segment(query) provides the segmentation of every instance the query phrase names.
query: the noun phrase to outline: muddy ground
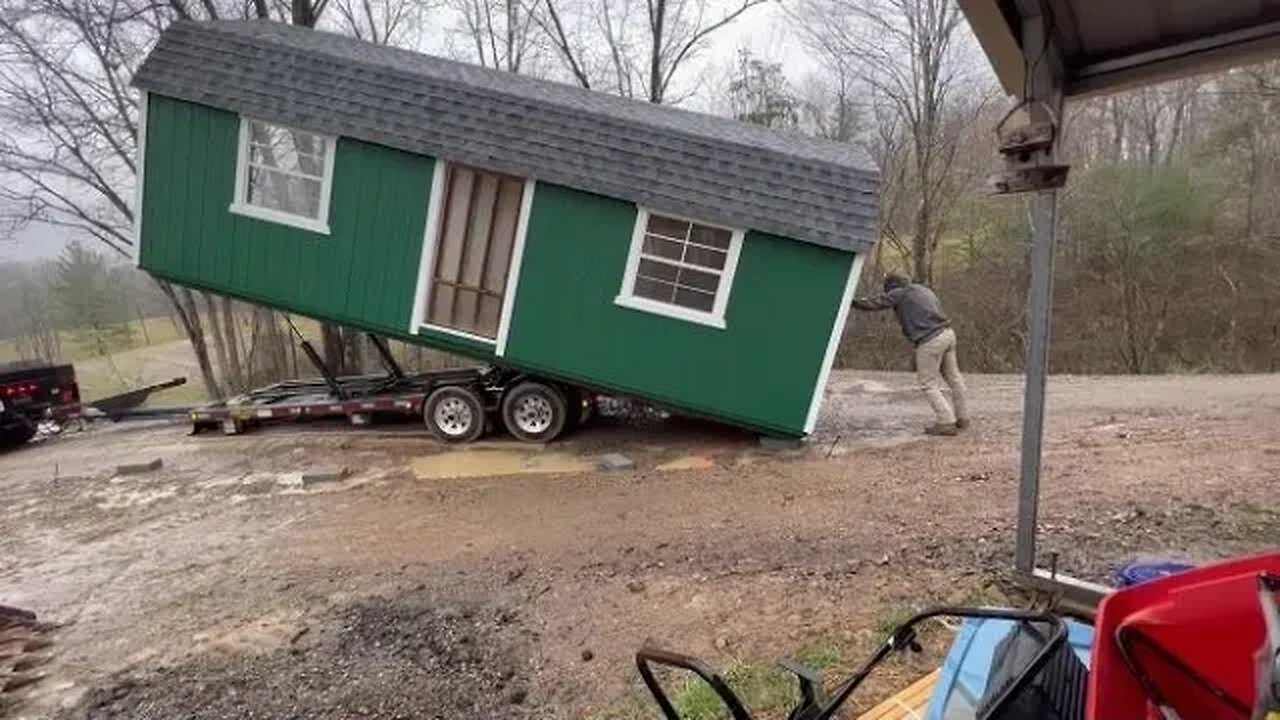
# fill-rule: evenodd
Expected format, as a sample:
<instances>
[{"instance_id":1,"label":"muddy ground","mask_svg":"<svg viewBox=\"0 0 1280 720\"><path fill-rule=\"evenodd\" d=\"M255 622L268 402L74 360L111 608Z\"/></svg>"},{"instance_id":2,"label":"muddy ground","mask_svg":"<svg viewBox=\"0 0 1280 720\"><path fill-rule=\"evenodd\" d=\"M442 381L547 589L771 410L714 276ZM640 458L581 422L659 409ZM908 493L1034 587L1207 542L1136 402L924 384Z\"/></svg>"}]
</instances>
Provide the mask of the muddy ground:
<instances>
[{"instance_id":1,"label":"muddy ground","mask_svg":"<svg viewBox=\"0 0 1280 720\"><path fill-rule=\"evenodd\" d=\"M957 439L926 439L917 434L928 412L905 375L836 373L816 436L801 450L765 451L746 433L688 421L601 422L544 451L591 462L604 452L624 452L636 461L635 469L459 478L422 478L423 460L443 451L414 426L353 430L334 425L268 430L237 437L188 436L183 425L125 425L72 432L0 457L0 602L25 606L60 624L45 680L6 701L11 718L648 718L631 657L646 640L701 655L722 668L822 648L837 669L856 662L893 618L925 603L998 597L1011 556L1021 386L1017 377L972 377L976 428ZM1137 553L1205 560L1276 546L1280 527L1280 376L1196 378L1056 378L1051 382L1041 542L1066 572L1097 580ZM909 667L873 686L856 703L860 709L921 669ZM340 465L353 471L345 478L304 484L301 474ZM162 459L160 470L120 476L117 464ZM478 451L512 450L510 443L490 442Z\"/></svg>"}]
</instances>

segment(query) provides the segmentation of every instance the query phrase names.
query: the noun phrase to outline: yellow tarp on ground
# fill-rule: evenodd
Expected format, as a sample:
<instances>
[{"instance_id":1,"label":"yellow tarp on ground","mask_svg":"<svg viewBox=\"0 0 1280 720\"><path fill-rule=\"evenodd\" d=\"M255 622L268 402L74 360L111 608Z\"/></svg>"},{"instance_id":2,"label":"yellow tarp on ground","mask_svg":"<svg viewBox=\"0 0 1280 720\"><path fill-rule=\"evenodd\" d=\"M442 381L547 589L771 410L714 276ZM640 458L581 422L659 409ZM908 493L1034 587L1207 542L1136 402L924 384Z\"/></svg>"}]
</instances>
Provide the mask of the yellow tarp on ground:
<instances>
[{"instance_id":1,"label":"yellow tarp on ground","mask_svg":"<svg viewBox=\"0 0 1280 720\"><path fill-rule=\"evenodd\" d=\"M940 673L940 669L930 673L860 716L858 720L923 720Z\"/></svg>"},{"instance_id":2,"label":"yellow tarp on ground","mask_svg":"<svg viewBox=\"0 0 1280 720\"><path fill-rule=\"evenodd\" d=\"M464 449L414 458L411 464L416 477L420 479L446 479L528 474L580 473L594 469L595 463L591 460L573 454L536 449L490 450Z\"/></svg>"}]
</instances>

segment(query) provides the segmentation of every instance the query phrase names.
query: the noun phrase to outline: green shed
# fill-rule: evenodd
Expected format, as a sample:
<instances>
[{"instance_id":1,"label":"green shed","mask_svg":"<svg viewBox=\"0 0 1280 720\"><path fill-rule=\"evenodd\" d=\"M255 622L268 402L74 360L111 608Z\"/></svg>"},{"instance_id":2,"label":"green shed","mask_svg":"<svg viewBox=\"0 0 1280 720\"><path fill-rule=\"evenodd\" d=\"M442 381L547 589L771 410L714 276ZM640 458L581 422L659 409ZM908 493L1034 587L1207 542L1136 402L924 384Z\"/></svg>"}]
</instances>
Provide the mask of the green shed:
<instances>
[{"instance_id":1,"label":"green shed","mask_svg":"<svg viewBox=\"0 0 1280 720\"><path fill-rule=\"evenodd\" d=\"M134 78L143 93L139 170L138 265L159 278L462 354L560 384L639 397L671 408L774 434L798 436L812 431L863 256L875 243L879 177L865 153L854 147L362 42L351 38L264 21L177 22L167 29Z\"/></svg>"}]
</instances>

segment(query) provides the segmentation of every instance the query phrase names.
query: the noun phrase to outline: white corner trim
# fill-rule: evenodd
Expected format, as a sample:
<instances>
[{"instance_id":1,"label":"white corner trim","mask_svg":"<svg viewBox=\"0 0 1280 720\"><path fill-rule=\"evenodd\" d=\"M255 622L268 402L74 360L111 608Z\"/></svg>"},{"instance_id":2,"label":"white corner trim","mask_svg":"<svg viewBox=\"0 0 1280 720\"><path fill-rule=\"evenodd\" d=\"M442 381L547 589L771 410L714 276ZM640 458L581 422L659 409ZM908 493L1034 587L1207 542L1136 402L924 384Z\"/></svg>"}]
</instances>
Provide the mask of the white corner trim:
<instances>
[{"instance_id":1,"label":"white corner trim","mask_svg":"<svg viewBox=\"0 0 1280 720\"><path fill-rule=\"evenodd\" d=\"M819 412L832 368L847 321L851 304L865 259L865 253L860 252L855 255L851 263L850 271L831 333L807 414L804 430L805 434L811 434L816 426Z\"/></svg>"},{"instance_id":2,"label":"white corner trim","mask_svg":"<svg viewBox=\"0 0 1280 720\"><path fill-rule=\"evenodd\" d=\"M456 336L487 345L494 345L496 341L492 338L477 335L464 331L442 326L426 324L421 324L413 334L418 335L424 330Z\"/></svg>"},{"instance_id":3,"label":"white corner trim","mask_svg":"<svg viewBox=\"0 0 1280 720\"><path fill-rule=\"evenodd\" d=\"M148 109L148 91L142 90L139 94L138 108L137 135L135 146L135 178L136 182L133 215L134 244L132 250L132 259L135 267L140 267L141 261L143 235L142 230L145 172L145 163Z\"/></svg>"},{"instance_id":4,"label":"white corner trim","mask_svg":"<svg viewBox=\"0 0 1280 720\"><path fill-rule=\"evenodd\" d=\"M242 115L240 119L233 199L229 209L233 213L275 223L282 224L326 235L330 234L329 223L331 199L338 137L311 133L326 143L325 165L321 182L320 200L317 218L252 205L248 202L247 193L250 135L249 125L256 120ZM258 120L264 124L288 128L277 123Z\"/></svg>"},{"instance_id":5,"label":"white corner trim","mask_svg":"<svg viewBox=\"0 0 1280 720\"><path fill-rule=\"evenodd\" d=\"M443 213L444 200L442 196L447 168L444 160L436 157L427 202L427 212L424 225L423 238L418 276L414 295L409 332L414 335L424 325L426 302L430 289L436 242Z\"/></svg>"},{"instance_id":6,"label":"white corner trim","mask_svg":"<svg viewBox=\"0 0 1280 720\"><path fill-rule=\"evenodd\" d=\"M331 235L331 230L327 223L293 214L238 202L233 202L229 207L229 211L235 214L269 222L290 226L322 235Z\"/></svg>"},{"instance_id":7,"label":"white corner trim","mask_svg":"<svg viewBox=\"0 0 1280 720\"><path fill-rule=\"evenodd\" d=\"M694 323L700 324L719 329L726 329L727 325L723 317L716 317L711 314L640 297L618 295L615 299L615 305Z\"/></svg>"},{"instance_id":8,"label":"white corner trim","mask_svg":"<svg viewBox=\"0 0 1280 720\"><path fill-rule=\"evenodd\" d=\"M745 230L730 228L662 212L653 213L646 208L637 205L637 213L626 265L619 293L615 300L616 305L722 329L727 327L725 318L738 262L744 240ZM700 225L728 230L732 233L725 266L720 272L720 279L712 312L706 312L636 296L633 291L648 221L651 214L677 219Z\"/></svg>"},{"instance_id":9,"label":"white corner trim","mask_svg":"<svg viewBox=\"0 0 1280 720\"><path fill-rule=\"evenodd\" d=\"M507 278L504 289L503 303L496 343L496 355L500 357L505 356L518 286L536 183L532 177L525 180L512 253Z\"/></svg>"}]
</instances>

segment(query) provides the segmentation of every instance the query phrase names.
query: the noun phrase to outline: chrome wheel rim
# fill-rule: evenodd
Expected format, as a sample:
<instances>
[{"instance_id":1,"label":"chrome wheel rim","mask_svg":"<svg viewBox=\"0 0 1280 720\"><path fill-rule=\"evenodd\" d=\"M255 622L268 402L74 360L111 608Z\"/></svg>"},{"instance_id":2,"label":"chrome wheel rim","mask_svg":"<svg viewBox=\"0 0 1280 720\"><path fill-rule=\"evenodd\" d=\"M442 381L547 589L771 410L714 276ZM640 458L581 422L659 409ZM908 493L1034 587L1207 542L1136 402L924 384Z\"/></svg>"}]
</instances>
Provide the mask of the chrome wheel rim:
<instances>
[{"instance_id":1,"label":"chrome wheel rim","mask_svg":"<svg viewBox=\"0 0 1280 720\"><path fill-rule=\"evenodd\" d=\"M459 437L465 435L473 425L474 418L470 405L463 400L454 396L443 400L436 405L433 415L435 425L441 432L450 437Z\"/></svg>"},{"instance_id":2,"label":"chrome wheel rim","mask_svg":"<svg viewBox=\"0 0 1280 720\"><path fill-rule=\"evenodd\" d=\"M533 435L541 434L551 428L554 412L553 406L547 398L539 394L531 393L517 399L513 412L513 418L518 429L522 432Z\"/></svg>"}]
</instances>

